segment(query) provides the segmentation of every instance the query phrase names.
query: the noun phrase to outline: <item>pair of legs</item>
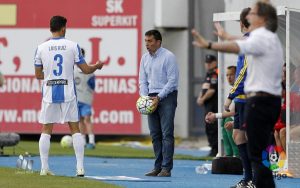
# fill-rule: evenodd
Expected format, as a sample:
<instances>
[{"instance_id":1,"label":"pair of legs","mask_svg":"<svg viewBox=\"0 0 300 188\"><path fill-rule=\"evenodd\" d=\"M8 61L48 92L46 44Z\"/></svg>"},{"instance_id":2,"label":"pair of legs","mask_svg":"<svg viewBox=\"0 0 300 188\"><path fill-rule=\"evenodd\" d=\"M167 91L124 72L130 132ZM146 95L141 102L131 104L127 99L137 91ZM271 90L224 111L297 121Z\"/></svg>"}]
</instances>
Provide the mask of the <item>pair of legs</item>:
<instances>
[{"instance_id":1,"label":"pair of legs","mask_svg":"<svg viewBox=\"0 0 300 188\"><path fill-rule=\"evenodd\" d=\"M237 185L232 187L236 187L240 184L241 185L246 185L252 182L249 181L252 181L253 177L252 172L251 162L249 158L248 150L247 145L247 138L245 128L246 130L245 123L244 113L245 109L245 103L241 102L235 102L235 107L234 124L233 135L233 139L238 148L239 152L239 155L243 165L244 171L244 177Z\"/></svg>"},{"instance_id":2,"label":"pair of legs","mask_svg":"<svg viewBox=\"0 0 300 188\"><path fill-rule=\"evenodd\" d=\"M155 160L154 169L158 172L162 170L168 172L169 174L173 167L174 142L174 123L175 113L177 105L177 91L174 91L165 98L160 101L158 106L156 110L152 114L148 115L148 122L155 156ZM151 94L148 95L151 96Z\"/></svg>"},{"instance_id":3,"label":"pair of legs","mask_svg":"<svg viewBox=\"0 0 300 188\"><path fill-rule=\"evenodd\" d=\"M73 140L73 145L76 157L77 165L76 163L77 172L77 176L83 176L84 174L83 162L84 154L84 142L81 134L79 130L78 113L77 103L76 99L70 102L62 103L52 103L42 102L42 107L39 122L43 124L41 136L39 142L39 147L41 162L41 175L50 175L54 174L49 171L48 156L49 158L50 140L54 123L47 123L50 122L68 122L70 130Z\"/></svg>"},{"instance_id":4,"label":"pair of legs","mask_svg":"<svg viewBox=\"0 0 300 188\"><path fill-rule=\"evenodd\" d=\"M270 145L271 133L273 132L274 126L280 114L281 98L273 96L255 96L247 99L246 108L245 107L246 118L248 143L249 155L254 173L253 181L257 188L275 188L275 183L273 177L272 171L266 166L262 162L262 154L265 149Z\"/></svg>"},{"instance_id":5,"label":"pair of legs","mask_svg":"<svg viewBox=\"0 0 300 188\"><path fill-rule=\"evenodd\" d=\"M78 103L79 112L80 116L80 120L79 125L80 131L84 139L86 145L86 133L88 136L88 140L90 145L95 146L95 136L93 132L93 125L91 121L92 109L91 105L85 103L79 102Z\"/></svg>"},{"instance_id":6,"label":"pair of legs","mask_svg":"<svg viewBox=\"0 0 300 188\"><path fill-rule=\"evenodd\" d=\"M285 153L286 151L286 128L284 127L285 128L281 128L279 131L275 130L274 132L274 136L276 144L276 146L281 147Z\"/></svg>"},{"instance_id":7,"label":"pair of legs","mask_svg":"<svg viewBox=\"0 0 300 188\"><path fill-rule=\"evenodd\" d=\"M223 120L222 125L222 132L224 147L226 156L235 156L235 157L239 156L238 148L237 147L233 139L233 130L231 129L227 129L223 126L227 123L232 123L233 119L231 118L227 118Z\"/></svg>"},{"instance_id":8,"label":"pair of legs","mask_svg":"<svg viewBox=\"0 0 300 188\"><path fill-rule=\"evenodd\" d=\"M205 122L205 130L209 145L211 148L211 152L210 150L209 156L214 157L217 155L218 151L218 121L215 121L212 123ZM205 114L204 118L205 120L205 116L210 112L214 112L215 114L218 110L218 106L216 102L217 101L210 101L209 103L205 103L204 106L205 110Z\"/></svg>"},{"instance_id":9,"label":"pair of legs","mask_svg":"<svg viewBox=\"0 0 300 188\"><path fill-rule=\"evenodd\" d=\"M79 173L85 173L83 172L84 166L83 168L84 149L84 145L82 137L79 130L78 122L68 122L71 134L72 134L73 141L73 145L76 157L77 162L76 166L77 170L77 176L79 171L81 172ZM53 128L53 124L44 124L42 129L42 133L39 142L39 148L41 160L41 169L47 171L49 170L49 166L48 161L50 145L50 140Z\"/></svg>"},{"instance_id":10,"label":"pair of legs","mask_svg":"<svg viewBox=\"0 0 300 188\"><path fill-rule=\"evenodd\" d=\"M205 126L205 130L208 140L209 145L211 148L211 152L210 150L209 156L214 157L217 155L218 151L218 124L216 120L214 123L207 123L206 121Z\"/></svg>"},{"instance_id":11,"label":"pair of legs","mask_svg":"<svg viewBox=\"0 0 300 188\"><path fill-rule=\"evenodd\" d=\"M80 120L79 125L80 131L83 137L85 142L86 138L86 133L88 136L88 143L94 145L95 145L95 136L93 132L93 125L91 121L91 116L88 115L88 116L81 117Z\"/></svg>"}]
</instances>

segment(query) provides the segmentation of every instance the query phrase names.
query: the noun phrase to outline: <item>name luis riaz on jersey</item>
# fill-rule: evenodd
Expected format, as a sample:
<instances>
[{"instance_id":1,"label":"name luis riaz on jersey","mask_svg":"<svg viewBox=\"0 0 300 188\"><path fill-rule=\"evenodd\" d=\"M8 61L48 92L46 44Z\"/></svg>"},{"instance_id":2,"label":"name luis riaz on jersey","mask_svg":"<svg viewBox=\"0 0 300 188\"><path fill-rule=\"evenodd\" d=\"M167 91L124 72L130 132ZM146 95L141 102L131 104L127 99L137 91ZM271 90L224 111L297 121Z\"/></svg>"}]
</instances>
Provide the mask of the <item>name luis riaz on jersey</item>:
<instances>
[{"instance_id":1,"label":"name luis riaz on jersey","mask_svg":"<svg viewBox=\"0 0 300 188\"><path fill-rule=\"evenodd\" d=\"M62 50L66 50L66 45L61 45L63 46L49 46L49 51L55 51Z\"/></svg>"}]
</instances>

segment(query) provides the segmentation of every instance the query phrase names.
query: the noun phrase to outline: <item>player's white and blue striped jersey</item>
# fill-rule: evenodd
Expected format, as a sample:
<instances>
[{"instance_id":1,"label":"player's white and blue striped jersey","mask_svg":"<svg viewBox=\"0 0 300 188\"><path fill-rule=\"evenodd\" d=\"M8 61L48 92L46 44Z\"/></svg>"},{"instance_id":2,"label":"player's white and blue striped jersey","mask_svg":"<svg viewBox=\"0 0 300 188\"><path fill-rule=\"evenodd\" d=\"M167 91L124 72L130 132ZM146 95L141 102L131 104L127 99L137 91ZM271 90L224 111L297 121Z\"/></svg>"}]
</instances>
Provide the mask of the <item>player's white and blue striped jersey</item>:
<instances>
[{"instance_id":1,"label":"player's white and blue striped jersey","mask_svg":"<svg viewBox=\"0 0 300 188\"><path fill-rule=\"evenodd\" d=\"M53 38L45 42L38 46L34 59L35 66L43 66L44 77L42 89L43 95L43 101L51 103L59 103L68 102L72 100L76 97L76 93L74 79L74 63L80 64L85 62L78 44L72 41L66 39L62 37L63 38Z\"/></svg>"}]
</instances>

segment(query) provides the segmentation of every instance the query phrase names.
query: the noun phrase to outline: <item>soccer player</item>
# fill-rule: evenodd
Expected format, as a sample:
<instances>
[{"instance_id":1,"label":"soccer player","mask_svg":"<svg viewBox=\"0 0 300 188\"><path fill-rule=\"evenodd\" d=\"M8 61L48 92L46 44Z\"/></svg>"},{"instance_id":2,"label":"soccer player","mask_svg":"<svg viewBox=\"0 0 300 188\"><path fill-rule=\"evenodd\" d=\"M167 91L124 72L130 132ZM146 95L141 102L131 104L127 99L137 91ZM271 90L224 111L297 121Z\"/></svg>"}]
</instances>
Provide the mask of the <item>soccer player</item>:
<instances>
[{"instance_id":1,"label":"soccer player","mask_svg":"<svg viewBox=\"0 0 300 188\"><path fill-rule=\"evenodd\" d=\"M83 157L84 159L84 142L79 130L79 119L76 94L75 93L74 75L73 71L75 63L86 75L92 73L98 69L102 69L103 64L98 61L93 65L87 65L82 55L78 44L65 38L67 18L60 16L53 16L50 21L50 30L52 34L52 38L38 46L34 59L35 73L36 79L43 79L42 90L42 96L41 113L38 121L43 124L41 136L39 142L39 147L41 162L41 168L40 175L55 175L49 170L48 159L50 144L50 139L54 123L68 123L73 140L73 145L75 152L77 164L77 169L76 176L84 176Z\"/></svg>"},{"instance_id":2,"label":"soccer player","mask_svg":"<svg viewBox=\"0 0 300 188\"><path fill-rule=\"evenodd\" d=\"M214 122L218 119L222 119L222 124L221 122L223 140L225 153L226 156L233 156L238 157L239 155L238 149L235 143L234 142L232 134L233 134L233 120L231 116L234 116L235 111L234 108L234 103L229 107L231 107L229 112L227 111L226 111L219 113L208 112L208 113L205 117L205 121L210 123ZM236 67L236 66L228 66L226 72L226 78L228 83L229 83L232 87L235 81Z\"/></svg>"},{"instance_id":3,"label":"soccer player","mask_svg":"<svg viewBox=\"0 0 300 188\"><path fill-rule=\"evenodd\" d=\"M94 149L95 147L95 136L93 133L93 125L91 121L92 110L93 94L95 87L95 75L93 74L84 74L77 66L74 70L74 75L76 87L77 96L78 100L78 105L80 117L79 127L81 132L84 139L85 147L88 149ZM84 58L85 56L85 50L81 47L81 52L83 56ZM88 144L86 144L86 132L88 135Z\"/></svg>"},{"instance_id":4,"label":"soccer player","mask_svg":"<svg viewBox=\"0 0 300 188\"><path fill-rule=\"evenodd\" d=\"M247 146L246 129L244 115L244 110L246 103L246 98L244 90L244 85L247 75L248 62L248 58L243 54L239 54L237 62L237 71L234 84L230 91L229 95L224 103L225 108L228 109L233 99L234 100L235 106L234 124L233 137L239 151L240 157L243 163L244 173L244 178L235 185L230 188L234 188L244 186L253 186L252 179L252 172L251 163L248 154ZM247 38L249 35L249 28L250 24L247 19L247 17L251 9L252 8L246 8L241 11L240 17L240 24L241 32L245 35L242 37ZM226 33L219 23L215 25L217 30L216 34L223 40L227 40L230 41L235 39L230 37L230 35Z\"/></svg>"}]
</instances>

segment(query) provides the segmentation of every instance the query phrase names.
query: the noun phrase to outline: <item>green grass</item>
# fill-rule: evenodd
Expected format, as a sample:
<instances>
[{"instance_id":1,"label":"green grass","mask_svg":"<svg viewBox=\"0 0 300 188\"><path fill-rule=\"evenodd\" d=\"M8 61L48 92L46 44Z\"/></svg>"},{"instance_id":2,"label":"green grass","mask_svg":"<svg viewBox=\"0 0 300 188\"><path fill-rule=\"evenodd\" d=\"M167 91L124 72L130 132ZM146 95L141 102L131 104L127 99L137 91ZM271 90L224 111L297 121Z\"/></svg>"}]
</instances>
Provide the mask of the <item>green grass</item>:
<instances>
[{"instance_id":1,"label":"green grass","mask_svg":"<svg viewBox=\"0 0 300 188\"><path fill-rule=\"evenodd\" d=\"M66 187L75 188L117 188L121 186L118 186L94 180L89 180L85 178L70 177L58 176L41 176L36 172L26 172L19 170L11 168L6 168L0 167L0 187L3 188L68 188Z\"/></svg>"},{"instance_id":2,"label":"green grass","mask_svg":"<svg viewBox=\"0 0 300 188\"><path fill-rule=\"evenodd\" d=\"M154 155L152 149L140 149L123 146L117 146L97 144L96 149L92 150L85 150L85 156L99 157L116 158L154 158ZM27 152L32 155L39 155L38 146L38 142L26 141L21 141L15 148L9 147L4 148L4 153L10 155L14 155L12 154L18 155L23 154L23 155ZM74 151L73 148L62 148L58 142L51 142L50 155L74 155ZM187 155L175 155L173 159L194 160L211 160L211 157L198 157ZM15 149L15 154L14 152Z\"/></svg>"}]
</instances>

